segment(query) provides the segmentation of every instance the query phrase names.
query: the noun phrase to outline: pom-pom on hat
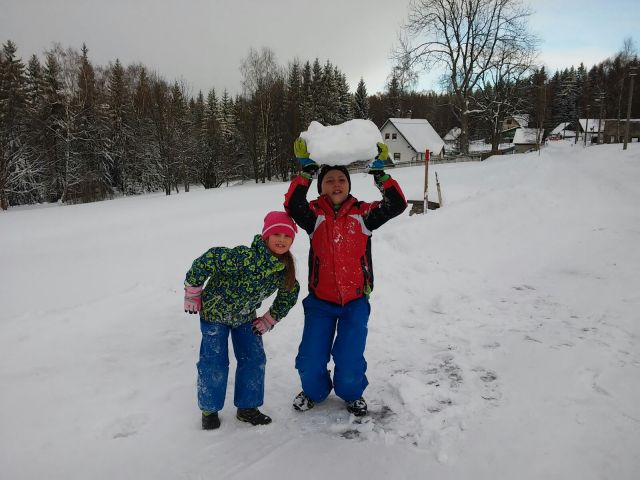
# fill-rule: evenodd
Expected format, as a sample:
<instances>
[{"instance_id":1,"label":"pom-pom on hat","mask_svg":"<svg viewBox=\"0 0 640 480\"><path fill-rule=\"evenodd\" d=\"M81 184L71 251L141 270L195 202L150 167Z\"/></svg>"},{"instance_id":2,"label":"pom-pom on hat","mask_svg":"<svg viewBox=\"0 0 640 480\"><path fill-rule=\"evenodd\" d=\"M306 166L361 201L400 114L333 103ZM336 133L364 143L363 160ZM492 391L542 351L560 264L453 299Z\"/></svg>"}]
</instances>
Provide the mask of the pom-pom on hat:
<instances>
[{"instance_id":1,"label":"pom-pom on hat","mask_svg":"<svg viewBox=\"0 0 640 480\"><path fill-rule=\"evenodd\" d=\"M349 193L351 189L351 184L350 175L348 170L345 166L339 165L323 165L320 170L318 176L317 186L319 194L322 194L322 184L324 177L328 172L332 170L336 170L340 171L345 174L349 185Z\"/></svg>"},{"instance_id":2,"label":"pom-pom on hat","mask_svg":"<svg viewBox=\"0 0 640 480\"><path fill-rule=\"evenodd\" d=\"M286 212L280 211L270 211L265 217L262 232L262 237L264 241L271 235L281 233L290 236L293 240L297 231L297 227L293 220Z\"/></svg>"}]
</instances>

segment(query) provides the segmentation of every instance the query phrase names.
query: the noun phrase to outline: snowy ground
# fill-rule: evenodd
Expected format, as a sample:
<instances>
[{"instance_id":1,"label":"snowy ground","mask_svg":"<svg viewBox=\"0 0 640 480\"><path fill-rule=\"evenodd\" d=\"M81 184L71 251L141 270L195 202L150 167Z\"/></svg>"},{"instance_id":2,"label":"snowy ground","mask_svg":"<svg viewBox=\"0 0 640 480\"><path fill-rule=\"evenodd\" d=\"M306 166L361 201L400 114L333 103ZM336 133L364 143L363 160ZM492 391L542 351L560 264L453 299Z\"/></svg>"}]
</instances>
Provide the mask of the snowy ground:
<instances>
[{"instance_id":1,"label":"snowy ground","mask_svg":"<svg viewBox=\"0 0 640 480\"><path fill-rule=\"evenodd\" d=\"M273 416L274 424L256 429L234 419L232 376L220 431L202 432L195 398L195 367L200 337L196 319L182 312L182 280L191 261L211 246L246 244L260 228L265 211L281 207L286 184L252 185L170 196L153 195L78 206L19 208L0 213L0 477L4 479L325 479L329 478L546 479L637 479L640 471L640 325L640 145L583 147L555 141L540 154L510 155L477 162L436 166L447 202L444 208L419 217L405 214L374 233L373 250L376 279L368 344L370 417L357 424L335 397L303 415L292 410L291 401L300 388L293 362L303 323L300 304L264 341L268 356L265 412ZM409 198L419 198L423 174L420 166L393 171ZM353 191L361 200L378 198L367 174L353 174ZM306 278L307 236L299 235L294 244L300 279Z\"/></svg>"}]
</instances>

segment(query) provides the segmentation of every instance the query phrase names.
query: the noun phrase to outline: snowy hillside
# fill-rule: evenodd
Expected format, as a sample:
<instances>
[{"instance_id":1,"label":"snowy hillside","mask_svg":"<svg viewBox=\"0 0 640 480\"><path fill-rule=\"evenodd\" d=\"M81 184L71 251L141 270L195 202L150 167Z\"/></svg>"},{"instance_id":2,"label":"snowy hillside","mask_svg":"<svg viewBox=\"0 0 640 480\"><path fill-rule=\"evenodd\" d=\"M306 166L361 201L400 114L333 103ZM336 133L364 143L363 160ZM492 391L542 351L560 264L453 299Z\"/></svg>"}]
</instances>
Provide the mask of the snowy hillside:
<instances>
[{"instance_id":1,"label":"snowy hillside","mask_svg":"<svg viewBox=\"0 0 640 480\"><path fill-rule=\"evenodd\" d=\"M638 479L640 442L640 144L623 153L620 145L581 147L562 142L551 144L541 153L495 157L483 162L436 166L447 205L420 217L404 214L374 233L373 256L376 278L367 350L369 386L365 393L372 414L357 424L334 395L309 413L294 412L290 403L301 387L293 363L302 329L301 303L264 339L268 358L264 412L273 417L273 425L257 428L234 420L232 374L220 430L203 433L194 395L200 334L196 318L182 313L182 281L191 261L211 246L249 244L267 210L280 209L287 184L249 185L165 197L160 194L77 206L18 208L0 214L0 477L4 479L356 479ZM419 198L424 171L418 167L392 171L410 198ZM353 174L353 193L363 201L380 196L367 174ZM294 242L299 278L304 285L308 239L303 233Z\"/></svg>"}]
</instances>

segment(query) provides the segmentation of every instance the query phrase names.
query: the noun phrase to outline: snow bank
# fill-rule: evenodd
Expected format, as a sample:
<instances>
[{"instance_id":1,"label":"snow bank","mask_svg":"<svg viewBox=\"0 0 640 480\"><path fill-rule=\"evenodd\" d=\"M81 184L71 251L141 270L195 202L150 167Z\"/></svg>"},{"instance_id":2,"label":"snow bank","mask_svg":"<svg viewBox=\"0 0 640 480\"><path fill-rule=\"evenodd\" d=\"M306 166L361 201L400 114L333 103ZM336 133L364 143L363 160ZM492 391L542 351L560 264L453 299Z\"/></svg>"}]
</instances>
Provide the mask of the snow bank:
<instances>
[{"instance_id":1,"label":"snow bank","mask_svg":"<svg viewBox=\"0 0 640 480\"><path fill-rule=\"evenodd\" d=\"M372 293L366 355L370 383L364 394L372 413L357 421L334 393L308 413L295 412L290 403L301 388L295 362L305 316L301 303L307 292L309 238L300 233L292 248L302 289L299 302L274 330L263 337L267 358L264 412L273 417L272 425L256 428L236 420L233 402L236 361L232 353L226 401L218 431L202 432L196 400L196 365L201 336L198 319L184 313L182 280L193 259L212 246L247 244L260 229L266 211L280 209L288 183L247 184L231 188L196 189L179 195L154 194L81 205L12 208L0 214L0 478L15 480L212 479L241 480L258 478L283 480L400 479L636 480L640 471L640 345L640 277L640 228L640 143L583 147L560 140L535 153L492 157L484 161L438 165L429 170L432 187L437 170L447 199L444 208L411 217L407 211L373 233L372 246L377 285ZM409 198L422 198L424 167L395 168L393 175ZM370 175L352 174L352 192L364 202L381 198Z\"/></svg>"},{"instance_id":2,"label":"snow bank","mask_svg":"<svg viewBox=\"0 0 640 480\"><path fill-rule=\"evenodd\" d=\"M347 165L357 161L372 160L377 154L376 144L383 141L380 132L375 124L368 120L356 119L334 126L324 126L315 121L311 122L307 131L301 133L300 137L306 141L311 158L320 164Z\"/></svg>"}]
</instances>

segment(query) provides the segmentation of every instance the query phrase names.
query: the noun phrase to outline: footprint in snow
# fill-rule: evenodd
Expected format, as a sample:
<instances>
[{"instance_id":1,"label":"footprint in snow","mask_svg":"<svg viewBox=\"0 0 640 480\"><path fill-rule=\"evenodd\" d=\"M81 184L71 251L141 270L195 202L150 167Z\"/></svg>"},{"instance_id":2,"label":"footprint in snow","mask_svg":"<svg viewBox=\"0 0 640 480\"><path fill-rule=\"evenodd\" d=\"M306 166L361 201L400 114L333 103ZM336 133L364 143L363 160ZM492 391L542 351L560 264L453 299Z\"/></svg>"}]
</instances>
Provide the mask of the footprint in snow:
<instances>
[{"instance_id":1,"label":"footprint in snow","mask_svg":"<svg viewBox=\"0 0 640 480\"><path fill-rule=\"evenodd\" d=\"M134 414L115 420L107 429L107 434L110 438L115 439L127 438L137 434L148 422L149 418L147 414Z\"/></svg>"}]
</instances>

